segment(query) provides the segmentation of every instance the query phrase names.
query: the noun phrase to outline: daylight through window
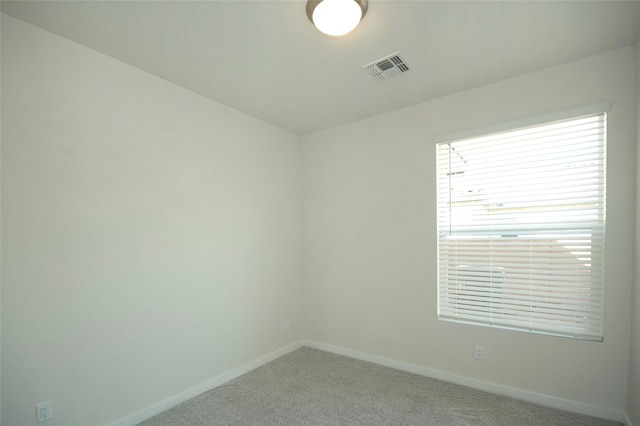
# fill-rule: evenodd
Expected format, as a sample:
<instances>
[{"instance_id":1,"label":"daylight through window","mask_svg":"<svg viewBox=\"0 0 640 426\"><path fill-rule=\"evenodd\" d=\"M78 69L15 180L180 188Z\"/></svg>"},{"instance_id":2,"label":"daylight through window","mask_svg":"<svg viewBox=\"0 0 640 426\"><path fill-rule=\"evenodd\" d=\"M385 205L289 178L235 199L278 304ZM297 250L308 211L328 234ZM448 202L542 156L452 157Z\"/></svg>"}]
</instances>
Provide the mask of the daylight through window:
<instances>
[{"instance_id":1,"label":"daylight through window","mask_svg":"<svg viewBox=\"0 0 640 426\"><path fill-rule=\"evenodd\" d=\"M599 113L471 138L445 141L437 144L438 266L438 314L440 319L602 341L603 265L605 215L606 113Z\"/></svg>"}]
</instances>

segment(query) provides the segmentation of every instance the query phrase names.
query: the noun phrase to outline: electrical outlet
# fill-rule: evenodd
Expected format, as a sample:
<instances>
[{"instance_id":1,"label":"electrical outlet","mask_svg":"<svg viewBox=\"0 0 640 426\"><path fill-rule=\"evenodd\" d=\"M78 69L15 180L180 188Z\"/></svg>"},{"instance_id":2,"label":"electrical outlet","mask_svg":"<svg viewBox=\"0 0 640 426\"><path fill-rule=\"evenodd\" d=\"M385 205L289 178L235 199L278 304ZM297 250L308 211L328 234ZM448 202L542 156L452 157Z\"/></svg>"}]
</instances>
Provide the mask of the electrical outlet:
<instances>
[{"instance_id":1,"label":"electrical outlet","mask_svg":"<svg viewBox=\"0 0 640 426\"><path fill-rule=\"evenodd\" d=\"M291 328L291 321L289 320L285 320L284 323L284 327L286 331L289 331Z\"/></svg>"},{"instance_id":2,"label":"electrical outlet","mask_svg":"<svg viewBox=\"0 0 640 426\"><path fill-rule=\"evenodd\" d=\"M53 418L52 404L50 400L46 402L40 403L36 405L37 422L40 423L50 420Z\"/></svg>"},{"instance_id":3,"label":"electrical outlet","mask_svg":"<svg viewBox=\"0 0 640 426\"><path fill-rule=\"evenodd\" d=\"M483 360L484 358L484 347L479 345L476 345L474 349L474 358L479 360Z\"/></svg>"}]
</instances>

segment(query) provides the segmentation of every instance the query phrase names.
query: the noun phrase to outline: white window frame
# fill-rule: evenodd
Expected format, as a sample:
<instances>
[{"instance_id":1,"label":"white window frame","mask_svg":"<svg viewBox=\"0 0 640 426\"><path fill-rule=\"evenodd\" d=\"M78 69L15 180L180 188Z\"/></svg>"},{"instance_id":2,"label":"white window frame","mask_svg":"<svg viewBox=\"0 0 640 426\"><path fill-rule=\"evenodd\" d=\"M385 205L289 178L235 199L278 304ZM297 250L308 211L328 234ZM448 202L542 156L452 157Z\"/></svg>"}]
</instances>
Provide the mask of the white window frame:
<instances>
[{"instance_id":1,"label":"white window frame","mask_svg":"<svg viewBox=\"0 0 640 426\"><path fill-rule=\"evenodd\" d=\"M471 132L451 134L436 138L438 213L438 318L442 320L596 341L603 341L604 261L604 242L606 199L606 114L610 104L600 103L493 126ZM473 192L461 182L474 182L472 166L464 166L472 179L454 176L465 172L458 165L467 163L454 148L483 151L482 143L495 143L494 139L516 132L535 130L553 123L574 122L588 116L601 116L604 127L597 157L599 172L598 189L587 194L598 192L597 214L592 216L592 207L585 213L576 201L575 213L570 206L567 214L575 214L576 219L563 220L555 210L545 213L544 206L539 226L530 220L522 225L509 223L516 215L513 208L485 209L481 214L467 213L459 206L468 205L473 213L473 197L464 194ZM495 147L496 163L491 156L483 156L483 173L476 172L480 182L489 182L501 173L492 171L495 164L501 169L510 163L500 163L500 151ZM581 267L572 285L555 266L544 267L547 258L549 264L575 261ZM576 260L567 255L567 246L586 253L587 260ZM522 267L525 256L530 256L530 266ZM530 254L518 254L509 250L529 250ZM538 149L528 140L525 150ZM575 302L566 302L570 292ZM523 242L536 249L522 248ZM561 184L570 188L570 179ZM549 276L540 278L543 271ZM517 177L520 171L516 170L513 175ZM460 193L455 195L456 184Z\"/></svg>"}]
</instances>

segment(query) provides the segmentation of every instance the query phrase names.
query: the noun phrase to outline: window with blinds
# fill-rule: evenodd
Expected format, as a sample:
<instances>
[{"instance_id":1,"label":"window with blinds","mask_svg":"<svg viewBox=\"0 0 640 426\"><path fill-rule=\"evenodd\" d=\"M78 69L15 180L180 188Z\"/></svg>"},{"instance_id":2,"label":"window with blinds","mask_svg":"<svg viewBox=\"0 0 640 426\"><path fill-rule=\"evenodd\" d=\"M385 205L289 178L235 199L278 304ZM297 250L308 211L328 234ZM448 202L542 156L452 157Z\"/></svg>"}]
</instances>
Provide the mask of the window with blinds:
<instances>
[{"instance_id":1,"label":"window with blinds","mask_svg":"<svg viewBox=\"0 0 640 426\"><path fill-rule=\"evenodd\" d=\"M437 144L438 264L438 314L440 319L592 340L602 341L603 263L605 219L605 191L606 113L598 113L474 137L443 141Z\"/></svg>"}]
</instances>

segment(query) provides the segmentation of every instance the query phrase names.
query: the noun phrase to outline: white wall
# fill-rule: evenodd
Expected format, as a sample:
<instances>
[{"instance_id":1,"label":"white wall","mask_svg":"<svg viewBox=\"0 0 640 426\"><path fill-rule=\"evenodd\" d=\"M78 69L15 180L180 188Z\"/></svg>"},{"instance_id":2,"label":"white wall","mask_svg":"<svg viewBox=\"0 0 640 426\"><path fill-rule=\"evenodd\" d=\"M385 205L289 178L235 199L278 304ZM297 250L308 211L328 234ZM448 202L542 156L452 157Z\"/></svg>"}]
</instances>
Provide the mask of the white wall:
<instances>
[{"instance_id":1,"label":"white wall","mask_svg":"<svg viewBox=\"0 0 640 426\"><path fill-rule=\"evenodd\" d=\"M620 418L625 408L629 360L630 302L633 268L633 245L634 197L635 107L633 90L635 65L633 48L627 48L515 78L303 137L304 274L308 337L313 340L487 382L595 406L595 413ZM437 321L436 303L436 269L435 136L602 101L612 101L609 117L608 186L604 343L597 343ZM485 361L473 360L474 344L485 346ZM393 79L379 84L395 84Z\"/></svg>"},{"instance_id":2,"label":"white wall","mask_svg":"<svg viewBox=\"0 0 640 426\"><path fill-rule=\"evenodd\" d=\"M1 367L2 363L2 342L1 335L2 325L1 321L2 315L2 300L1 296L2 292L2 277L1 246L0 242L0 425L1 423L1 407L2 395L1 397L2 369ZM1 195L1 185L2 179L1 174L1 168L2 136L2 113L0 107L0 193ZM0 196L0 241L2 241L1 235L2 211L1 207L2 201ZM1 35L2 31L2 22L0 19L0 45L1 47L2 39ZM2 56L0 52L0 83L1 81L1 68ZM1 87L0 89L0 106L1 104Z\"/></svg>"},{"instance_id":3,"label":"white wall","mask_svg":"<svg viewBox=\"0 0 640 426\"><path fill-rule=\"evenodd\" d=\"M96 425L112 422L301 339L300 170L299 137L249 117L124 64L2 14L2 425L35 425L35 403L52 400L55 418L46 425ZM288 332L283 325L288 318L294 327Z\"/></svg>"},{"instance_id":4,"label":"white wall","mask_svg":"<svg viewBox=\"0 0 640 426\"><path fill-rule=\"evenodd\" d=\"M635 269L633 295L631 346L630 367L627 403L627 414L633 425L640 425L640 38L636 44L636 126L637 130L636 137L636 208L635 212L636 216L635 239Z\"/></svg>"},{"instance_id":5,"label":"white wall","mask_svg":"<svg viewBox=\"0 0 640 426\"><path fill-rule=\"evenodd\" d=\"M35 425L35 403L52 399L56 418L47 425L104 424L135 412L304 337L318 341L472 378L603 407L602 413L626 411L638 425L638 328L632 351L629 343L631 310L633 201L635 121L633 48L624 49L490 85L304 137L303 154L304 185L301 189L299 138L13 18L2 15L2 47L2 424ZM610 100L605 343L596 343L437 322L435 299L435 166L433 136L604 100ZM304 289L301 283L300 236L300 189L304 211ZM474 344L485 345L486 360L472 360ZM637 290L633 318L640 316ZM293 320L293 331L284 330L285 319ZM629 367L633 377L626 395Z\"/></svg>"}]
</instances>

